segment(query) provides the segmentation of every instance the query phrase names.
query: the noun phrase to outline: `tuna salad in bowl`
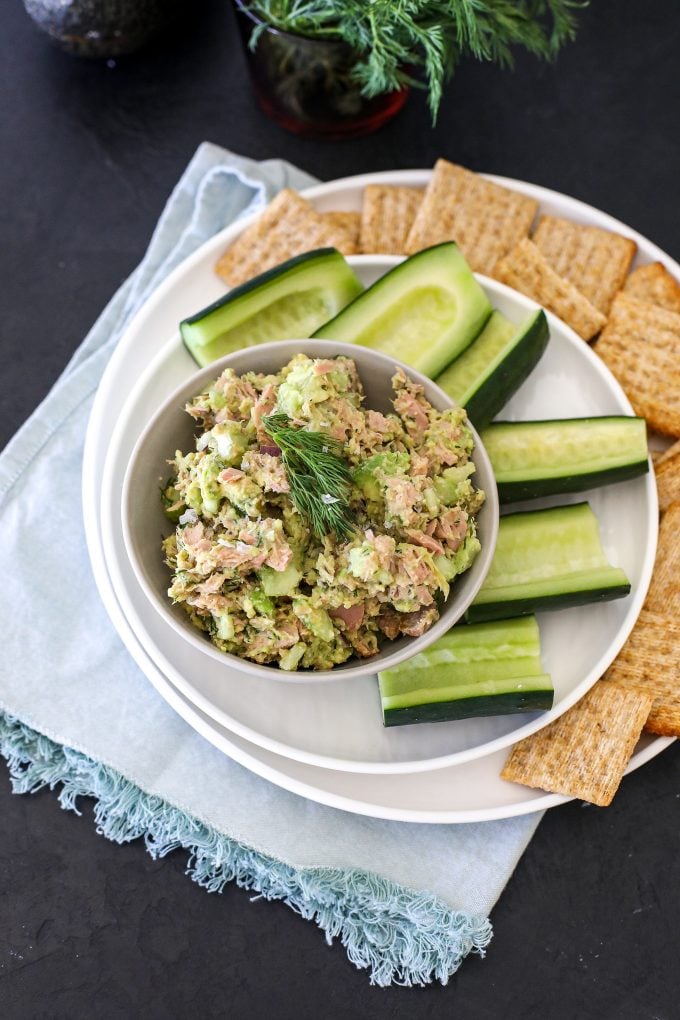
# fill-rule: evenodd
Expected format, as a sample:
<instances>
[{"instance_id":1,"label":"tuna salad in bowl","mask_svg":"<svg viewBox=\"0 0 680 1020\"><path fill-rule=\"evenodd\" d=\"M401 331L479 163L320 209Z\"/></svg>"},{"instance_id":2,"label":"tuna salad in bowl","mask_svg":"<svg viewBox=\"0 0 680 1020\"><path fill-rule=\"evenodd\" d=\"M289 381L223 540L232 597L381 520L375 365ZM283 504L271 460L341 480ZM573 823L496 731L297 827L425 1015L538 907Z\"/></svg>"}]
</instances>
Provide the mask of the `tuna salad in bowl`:
<instances>
[{"instance_id":1,"label":"tuna salad in bowl","mask_svg":"<svg viewBox=\"0 0 680 1020\"><path fill-rule=\"evenodd\" d=\"M491 561L498 527L498 500L487 454L465 415L434 383L388 356L360 347L322 339L269 343L232 354L195 374L162 405L137 443L124 481L123 522L127 551L140 584L155 608L200 650L242 670L293 680L371 674L421 651L459 620L483 581Z\"/></svg>"}]
</instances>

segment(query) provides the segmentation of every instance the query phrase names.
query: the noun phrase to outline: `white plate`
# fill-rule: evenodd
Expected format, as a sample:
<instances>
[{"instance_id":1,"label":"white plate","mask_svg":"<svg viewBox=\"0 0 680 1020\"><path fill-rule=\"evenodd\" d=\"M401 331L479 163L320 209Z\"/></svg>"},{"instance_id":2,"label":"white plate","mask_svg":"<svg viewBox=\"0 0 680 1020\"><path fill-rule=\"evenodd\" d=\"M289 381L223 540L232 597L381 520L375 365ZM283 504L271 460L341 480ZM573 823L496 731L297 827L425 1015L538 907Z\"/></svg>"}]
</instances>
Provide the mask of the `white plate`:
<instances>
[{"instance_id":1,"label":"white plate","mask_svg":"<svg viewBox=\"0 0 680 1020\"><path fill-rule=\"evenodd\" d=\"M512 787L513 801L509 803L508 786L498 778L497 755L474 762L475 783L452 786L450 768L433 773L422 786L432 790L434 797L417 802L427 806L426 814L414 813L406 795L406 778L364 776L358 789L355 775L336 774L273 758L271 754L255 746L243 751L243 742L200 714L176 692L142 648L120 610L106 569L101 541L99 506L103 462L112 430L125 397L138 374L176 326L178 320L195 309L190 289L205 277L201 285L211 290L206 299L220 295L220 283L203 269L225 245L228 229L174 272L150 300L125 335L111 361L96 398L86 442L83 483L83 502L87 538L93 569L102 598L125 643L151 681L185 719L228 754L269 779L308 797L343 808L395 819L448 822L500 817L535 810L561 802L562 798L546 797L524 788ZM670 270L680 276L680 268L650 242L611 218L587 206L550 191L517 182L498 180L540 200L543 211L627 233L639 244L639 262L665 261ZM427 182L429 171L400 171L385 175L370 175L312 189L308 194L321 208L356 206L358 191L371 181L421 185ZM668 745L669 739L644 740L630 765L638 766ZM382 788L388 782L405 793L383 797ZM462 779L467 774L467 765L454 773ZM176 288L181 277L188 290ZM295 786L287 770L295 769ZM334 783L332 798L326 786ZM139 343L140 332L144 335L144 344Z\"/></svg>"},{"instance_id":2,"label":"white plate","mask_svg":"<svg viewBox=\"0 0 680 1020\"><path fill-rule=\"evenodd\" d=\"M110 441L102 483L101 524L105 557L116 595L138 638L174 685L203 712L234 733L273 752L320 767L367 773L404 773L446 767L494 752L545 725L575 703L604 672L630 631L642 605L653 565L657 526L656 496L652 475L592 491L587 496L601 524L603 545L611 561L624 568L633 585L633 594L625 600L539 616L543 662L555 685L555 706L551 712L503 716L387 729L383 727L376 677L340 677L324 683L281 684L280 680L243 674L226 660L204 654L152 609L126 555L122 527L120 494L132 447L160 403L194 372L194 364L176 334L153 360L126 401ZM631 413L630 404L613 377L585 343L551 317L551 340L540 364L504 410L504 417L526 418L585 416L600 413ZM482 278L493 306L518 323L534 309L533 303L498 283ZM397 260L384 257L362 265L373 277ZM580 501L580 494L551 502Z\"/></svg>"},{"instance_id":3,"label":"white plate","mask_svg":"<svg viewBox=\"0 0 680 1020\"><path fill-rule=\"evenodd\" d=\"M156 689L172 708L203 737L228 756L261 777L289 791L330 807L372 817L405 822L431 824L471 823L525 815L566 803L570 798L555 794L547 794L501 780L499 775L507 753L502 751L463 765L403 775L365 775L322 769L279 756L249 743L218 724L181 695L139 644L112 597L106 602L109 612L133 657ZM630 773L644 764L673 742L674 738L654 738L645 735L640 741L626 771Z\"/></svg>"}]
</instances>

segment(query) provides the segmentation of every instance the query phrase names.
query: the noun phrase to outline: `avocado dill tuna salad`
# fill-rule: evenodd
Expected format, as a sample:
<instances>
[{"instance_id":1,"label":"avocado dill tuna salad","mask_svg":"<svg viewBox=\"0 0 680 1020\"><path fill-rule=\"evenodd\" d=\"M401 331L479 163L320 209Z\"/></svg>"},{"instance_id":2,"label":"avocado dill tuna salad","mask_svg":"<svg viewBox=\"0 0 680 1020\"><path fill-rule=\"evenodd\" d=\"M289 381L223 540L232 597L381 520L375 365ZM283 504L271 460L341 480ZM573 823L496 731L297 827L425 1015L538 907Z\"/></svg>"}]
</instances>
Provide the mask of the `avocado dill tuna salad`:
<instances>
[{"instance_id":1,"label":"avocado dill tuna salad","mask_svg":"<svg viewBox=\"0 0 680 1020\"><path fill-rule=\"evenodd\" d=\"M394 412L386 414L363 407L363 388L353 359L311 359L300 353L275 375L222 373L208 389L185 406L200 427L195 450L175 453L172 477L162 493L167 515L178 525L162 546L173 577L168 593L221 651L285 669L328 669L354 656L371 657L385 639L421 635L434 623L454 577L469 568L480 548L474 521L485 495L471 483L473 440L462 409L435 410L425 398L423 388L398 370L392 379Z\"/></svg>"}]
</instances>

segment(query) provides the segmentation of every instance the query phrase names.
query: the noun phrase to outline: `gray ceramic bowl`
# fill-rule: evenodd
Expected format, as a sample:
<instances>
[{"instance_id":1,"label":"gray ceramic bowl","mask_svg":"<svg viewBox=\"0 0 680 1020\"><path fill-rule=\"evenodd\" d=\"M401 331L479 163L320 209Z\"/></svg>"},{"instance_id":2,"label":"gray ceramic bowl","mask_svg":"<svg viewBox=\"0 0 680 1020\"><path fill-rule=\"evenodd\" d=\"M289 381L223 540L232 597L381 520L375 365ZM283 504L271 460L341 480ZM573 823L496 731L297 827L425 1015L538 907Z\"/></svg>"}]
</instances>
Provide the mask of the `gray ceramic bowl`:
<instances>
[{"instance_id":1,"label":"gray ceramic bowl","mask_svg":"<svg viewBox=\"0 0 680 1020\"><path fill-rule=\"evenodd\" d=\"M167 476L167 463L178 449L188 451L194 447L195 422L183 410L185 403L228 367L240 374L249 371L274 373L299 352L315 358L344 355L355 360L366 394L365 407L385 412L391 411L391 378L398 367L424 386L427 399L440 411L455 403L430 380L398 361L367 348L326 340L286 340L248 348L219 360L193 375L165 401L150 421L133 450L124 481L122 497L122 519L126 549L138 581L152 605L172 627L201 652L230 667L259 676L279 678L287 682L306 682L369 675L393 665L425 649L459 620L474 597L488 572L497 538L499 513L497 491L490 462L476 432L473 460L476 466L475 484L486 492L486 501L477 518L481 550L470 569L455 579L439 620L419 638L405 637L384 643L379 653L369 659L354 658L329 670L287 672L219 651L189 620L183 608L170 602L167 592L171 577L162 557L161 540L174 529L162 510L159 485Z\"/></svg>"}]
</instances>

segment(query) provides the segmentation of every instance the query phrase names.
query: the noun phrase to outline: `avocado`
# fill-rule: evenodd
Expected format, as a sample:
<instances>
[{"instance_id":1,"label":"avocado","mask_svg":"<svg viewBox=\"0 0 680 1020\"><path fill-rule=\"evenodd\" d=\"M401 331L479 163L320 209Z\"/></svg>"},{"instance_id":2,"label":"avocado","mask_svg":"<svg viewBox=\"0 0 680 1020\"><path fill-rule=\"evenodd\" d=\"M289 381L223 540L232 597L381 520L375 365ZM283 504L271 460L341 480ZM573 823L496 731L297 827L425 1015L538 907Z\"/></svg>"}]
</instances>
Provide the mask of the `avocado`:
<instances>
[{"instance_id":1,"label":"avocado","mask_svg":"<svg viewBox=\"0 0 680 1020\"><path fill-rule=\"evenodd\" d=\"M301 572L291 563L282 571L277 571L270 567L264 566L258 571L262 586L263 593L268 596L292 595L300 581L302 576Z\"/></svg>"}]
</instances>

